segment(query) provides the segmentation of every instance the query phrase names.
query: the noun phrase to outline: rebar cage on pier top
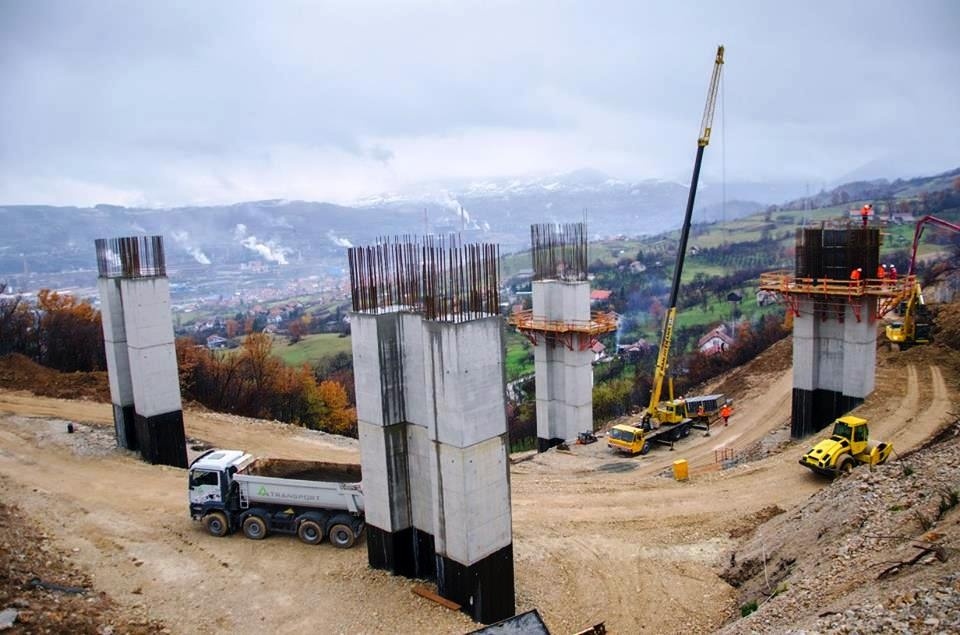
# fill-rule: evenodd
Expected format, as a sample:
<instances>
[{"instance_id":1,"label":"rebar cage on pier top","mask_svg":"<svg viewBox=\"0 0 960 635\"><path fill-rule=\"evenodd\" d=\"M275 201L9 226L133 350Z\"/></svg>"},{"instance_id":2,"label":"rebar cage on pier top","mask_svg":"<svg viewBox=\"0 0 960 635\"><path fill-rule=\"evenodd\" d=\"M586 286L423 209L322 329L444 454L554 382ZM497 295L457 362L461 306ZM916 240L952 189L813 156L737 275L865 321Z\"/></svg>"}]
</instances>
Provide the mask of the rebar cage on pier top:
<instances>
[{"instance_id":1,"label":"rebar cage on pier top","mask_svg":"<svg viewBox=\"0 0 960 635\"><path fill-rule=\"evenodd\" d=\"M531 224L531 243L534 280L552 280L583 281L587 279L587 236L585 223L570 223L566 224Z\"/></svg>"},{"instance_id":2,"label":"rebar cage on pier top","mask_svg":"<svg viewBox=\"0 0 960 635\"><path fill-rule=\"evenodd\" d=\"M426 319L449 322L461 322L499 314L499 246L492 243L464 244L458 235L453 234L445 237L428 236L418 237L408 236L378 239L375 245L349 248L348 253L353 311L371 313L405 310L423 314Z\"/></svg>"},{"instance_id":3,"label":"rebar cage on pier top","mask_svg":"<svg viewBox=\"0 0 960 635\"><path fill-rule=\"evenodd\" d=\"M138 278L161 277L166 275L162 236L150 236L124 237L95 240L98 274L102 278Z\"/></svg>"}]
</instances>

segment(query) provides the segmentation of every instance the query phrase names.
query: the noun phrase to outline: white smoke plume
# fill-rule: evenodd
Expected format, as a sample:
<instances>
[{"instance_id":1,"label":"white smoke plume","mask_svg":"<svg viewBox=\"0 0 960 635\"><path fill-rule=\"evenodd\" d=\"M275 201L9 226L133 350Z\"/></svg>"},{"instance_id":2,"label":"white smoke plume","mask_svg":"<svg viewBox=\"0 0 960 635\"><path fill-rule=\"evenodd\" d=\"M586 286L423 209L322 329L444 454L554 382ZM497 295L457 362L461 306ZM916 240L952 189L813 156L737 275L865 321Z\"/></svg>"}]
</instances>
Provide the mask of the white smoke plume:
<instances>
[{"instance_id":1,"label":"white smoke plume","mask_svg":"<svg viewBox=\"0 0 960 635\"><path fill-rule=\"evenodd\" d=\"M470 212L466 208L457 198L448 192L444 192L438 200L439 204L453 212L461 226L467 229L480 229L485 231L489 231L489 225L485 222L480 222L472 217Z\"/></svg>"},{"instance_id":2,"label":"white smoke plume","mask_svg":"<svg viewBox=\"0 0 960 635\"><path fill-rule=\"evenodd\" d=\"M350 248L354 246L350 240L346 238L338 237L332 230L328 230L327 236L334 244L340 247Z\"/></svg>"},{"instance_id":3,"label":"white smoke plume","mask_svg":"<svg viewBox=\"0 0 960 635\"><path fill-rule=\"evenodd\" d=\"M199 247L193 245L188 232L184 231L173 231L171 235L174 239L174 241L181 245L199 264L206 265L210 265L211 261Z\"/></svg>"},{"instance_id":4,"label":"white smoke plume","mask_svg":"<svg viewBox=\"0 0 960 635\"><path fill-rule=\"evenodd\" d=\"M266 260L282 265L288 265L286 255L291 250L276 245L273 241L263 242L257 240L256 236L252 235L247 236L247 226L241 223L236 225L234 232L234 238L246 248L258 253Z\"/></svg>"}]
</instances>

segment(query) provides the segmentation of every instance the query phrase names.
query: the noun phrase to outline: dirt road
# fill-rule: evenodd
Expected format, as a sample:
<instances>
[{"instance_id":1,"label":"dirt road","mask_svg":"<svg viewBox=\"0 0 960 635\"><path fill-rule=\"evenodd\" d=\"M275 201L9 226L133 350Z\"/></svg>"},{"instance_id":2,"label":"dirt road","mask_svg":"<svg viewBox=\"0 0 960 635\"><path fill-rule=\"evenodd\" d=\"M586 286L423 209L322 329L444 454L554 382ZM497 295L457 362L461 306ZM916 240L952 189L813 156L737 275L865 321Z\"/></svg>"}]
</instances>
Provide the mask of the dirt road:
<instances>
[{"instance_id":1,"label":"dirt road","mask_svg":"<svg viewBox=\"0 0 960 635\"><path fill-rule=\"evenodd\" d=\"M293 539L277 536L261 544L235 535L221 540L206 535L187 515L185 471L146 465L130 453L113 448L110 405L64 401L0 392L0 497L27 512L92 574L97 588L109 592L120 604L145 606L176 633L254 632L315 630L350 633L462 633L476 627L466 616L437 606L410 593L413 582L367 569L365 545L349 550L306 546ZM795 464L807 444L786 444L786 450L727 470L707 472L720 446L743 452L769 439L779 440L789 416L790 372L753 375L729 425L705 437L695 433L673 452L663 448L633 459L612 456L601 443L574 447L572 453L549 452L511 467L518 611L537 607L554 633L570 632L603 620L611 633L660 632L710 632L737 610L732 589L717 577L719 560L744 532L779 510L788 511L827 483ZM900 453L921 442L943 424L956 398L956 379L930 363L878 367L876 392L857 412L871 420L872 436L892 439ZM235 447L294 458L357 460L355 442L268 422L254 422L217 414L187 412L187 436L221 447ZM686 458L699 471L685 484L660 476L676 458ZM75 435L65 433L66 421L83 422Z\"/></svg>"}]
</instances>

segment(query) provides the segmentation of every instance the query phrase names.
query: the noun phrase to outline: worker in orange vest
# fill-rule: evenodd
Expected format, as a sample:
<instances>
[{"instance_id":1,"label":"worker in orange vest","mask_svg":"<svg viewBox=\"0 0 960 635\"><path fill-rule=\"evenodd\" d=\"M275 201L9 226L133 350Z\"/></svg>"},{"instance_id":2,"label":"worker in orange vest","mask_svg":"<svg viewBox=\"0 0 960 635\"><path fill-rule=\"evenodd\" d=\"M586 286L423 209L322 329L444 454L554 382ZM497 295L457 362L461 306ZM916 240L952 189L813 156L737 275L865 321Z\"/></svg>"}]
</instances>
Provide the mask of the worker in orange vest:
<instances>
[{"instance_id":1,"label":"worker in orange vest","mask_svg":"<svg viewBox=\"0 0 960 635\"><path fill-rule=\"evenodd\" d=\"M886 269L886 265L882 265L878 265L877 270L877 278L881 280L881 281L885 278L887 273Z\"/></svg>"},{"instance_id":2,"label":"worker in orange vest","mask_svg":"<svg viewBox=\"0 0 960 635\"><path fill-rule=\"evenodd\" d=\"M872 213L872 204L867 203L861 209L861 217L864 229L867 227L869 217Z\"/></svg>"},{"instance_id":3,"label":"worker in orange vest","mask_svg":"<svg viewBox=\"0 0 960 635\"><path fill-rule=\"evenodd\" d=\"M856 268L851 271L850 278L851 282L850 284L851 288L859 287L862 272L862 268Z\"/></svg>"},{"instance_id":4,"label":"worker in orange vest","mask_svg":"<svg viewBox=\"0 0 960 635\"><path fill-rule=\"evenodd\" d=\"M719 415L723 418L725 428L728 424L728 420L732 413L732 410L727 402L722 407Z\"/></svg>"}]
</instances>

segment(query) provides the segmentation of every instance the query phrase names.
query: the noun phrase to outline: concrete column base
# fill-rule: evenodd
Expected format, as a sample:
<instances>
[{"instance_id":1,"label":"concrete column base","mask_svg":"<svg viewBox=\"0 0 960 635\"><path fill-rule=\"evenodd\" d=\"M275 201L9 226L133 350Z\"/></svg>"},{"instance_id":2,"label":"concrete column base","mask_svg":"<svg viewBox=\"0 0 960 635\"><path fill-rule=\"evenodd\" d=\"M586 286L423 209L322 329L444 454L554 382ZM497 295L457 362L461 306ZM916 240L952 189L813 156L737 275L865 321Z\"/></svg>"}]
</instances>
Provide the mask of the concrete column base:
<instances>
[{"instance_id":1,"label":"concrete column base","mask_svg":"<svg viewBox=\"0 0 960 635\"><path fill-rule=\"evenodd\" d=\"M511 617L515 614L515 606L513 552L511 543L488 556L470 565L464 565L439 554L436 559L437 565L436 577L439 594L461 605L461 610L478 622L489 624Z\"/></svg>"},{"instance_id":2,"label":"concrete column base","mask_svg":"<svg viewBox=\"0 0 960 635\"><path fill-rule=\"evenodd\" d=\"M142 458L151 464L160 464L184 468L188 466L187 461L186 444L182 411L178 410L171 412L149 417L136 414L135 418L136 436Z\"/></svg>"},{"instance_id":3,"label":"concrete column base","mask_svg":"<svg viewBox=\"0 0 960 635\"><path fill-rule=\"evenodd\" d=\"M864 398L848 396L836 391L818 389L814 390L808 390L793 388L792 401L791 438L800 439L820 430L862 403Z\"/></svg>"},{"instance_id":4,"label":"concrete column base","mask_svg":"<svg viewBox=\"0 0 960 635\"><path fill-rule=\"evenodd\" d=\"M540 453L544 452L564 442L564 439L556 438L552 438L548 439L537 437L537 451Z\"/></svg>"},{"instance_id":5,"label":"concrete column base","mask_svg":"<svg viewBox=\"0 0 960 635\"><path fill-rule=\"evenodd\" d=\"M390 532L368 524L366 528L367 535L368 563L371 568L385 570L395 575L401 575L408 578L431 579L435 576L435 548L432 534L411 527L401 530Z\"/></svg>"},{"instance_id":6,"label":"concrete column base","mask_svg":"<svg viewBox=\"0 0 960 635\"><path fill-rule=\"evenodd\" d=\"M130 450L137 451L139 447L137 436L135 416L135 409L134 405L122 406L113 403L113 416L115 427L117 446L123 448Z\"/></svg>"}]
</instances>

